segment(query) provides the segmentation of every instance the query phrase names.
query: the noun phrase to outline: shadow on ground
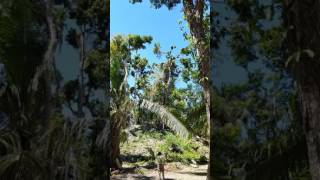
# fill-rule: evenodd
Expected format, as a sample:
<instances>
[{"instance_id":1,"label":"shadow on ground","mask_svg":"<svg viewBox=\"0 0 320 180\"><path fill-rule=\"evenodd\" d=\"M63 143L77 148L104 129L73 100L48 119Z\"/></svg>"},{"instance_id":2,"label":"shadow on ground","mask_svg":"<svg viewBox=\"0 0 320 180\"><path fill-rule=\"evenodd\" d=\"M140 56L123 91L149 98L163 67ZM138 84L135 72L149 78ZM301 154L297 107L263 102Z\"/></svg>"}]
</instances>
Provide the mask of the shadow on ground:
<instances>
[{"instance_id":1,"label":"shadow on ground","mask_svg":"<svg viewBox=\"0 0 320 180\"><path fill-rule=\"evenodd\" d=\"M199 176L207 176L207 173L205 172L179 172L179 174L187 174Z\"/></svg>"},{"instance_id":2,"label":"shadow on ground","mask_svg":"<svg viewBox=\"0 0 320 180\"><path fill-rule=\"evenodd\" d=\"M120 156L122 161L124 162L133 163L141 161L147 161L152 159L152 156L135 155L134 155L122 155Z\"/></svg>"},{"instance_id":3,"label":"shadow on ground","mask_svg":"<svg viewBox=\"0 0 320 180\"><path fill-rule=\"evenodd\" d=\"M158 178L144 176L140 175L123 175L119 176L111 177L111 180L122 180L126 179L135 180L155 180Z\"/></svg>"}]
</instances>

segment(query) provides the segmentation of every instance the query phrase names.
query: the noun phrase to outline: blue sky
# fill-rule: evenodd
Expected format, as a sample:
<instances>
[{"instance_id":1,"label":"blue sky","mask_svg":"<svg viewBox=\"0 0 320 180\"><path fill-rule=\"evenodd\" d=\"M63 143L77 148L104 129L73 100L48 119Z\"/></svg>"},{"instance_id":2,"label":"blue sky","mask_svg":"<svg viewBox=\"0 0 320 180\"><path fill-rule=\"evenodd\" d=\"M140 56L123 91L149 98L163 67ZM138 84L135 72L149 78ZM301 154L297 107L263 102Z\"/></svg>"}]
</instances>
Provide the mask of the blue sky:
<instances>
[{"instance_id":1,"label":"blue sky","mask_svg":"<svg viewBox=\"0 0 320 180\"><path fill-rule=\"evenodd\" d=\"M111 36L112 37L117 34L129 34L150 35L154 38L154 42L160 42L163 48L168 49L171 45L175 45L178 47L183 47L188 43L183 40L182 32L180 30L181 25L178 24L179 20L183 20L183 15L181 11L181 5L177 6L170 11L165 7L158 9L152 7L148 0L146 0L141 3L132 4L127 0L111 0L111 6L110 10L111 22L110 26Z\"/></svg>"},{"instance_id":2,"label":"blue sky","mask_svg":"<svg viewBox=\"0 0 320 180\"><path fill-rule=\"evenodd\" d=\"M183 14L181 11L182 7L183 6L179 5L170 10L165 7L158 9L153 8L149 2L149 0L145 0L141 3L132 4L127 0L111 0L110 15L110 30L111 38L116 35L120 34L125 35L130 34L149 35L153 37L153 42L151 45L147 46L146 50L140 51L141 55L147 57L150 63L158 63L164 61L159 59L152 53L153 45L158 42L160 43L162 51L168 51L171 46L174 45L177 47L177 52L188 44L184 39L182 31L180 30L181 26L185 26L186 24L183 20ZM179 24L179 21L183 21L183 25ZM180 87L183 84L178 83ZM130 78L129 81L130 84Z\"/></svg>"}]
</instances>

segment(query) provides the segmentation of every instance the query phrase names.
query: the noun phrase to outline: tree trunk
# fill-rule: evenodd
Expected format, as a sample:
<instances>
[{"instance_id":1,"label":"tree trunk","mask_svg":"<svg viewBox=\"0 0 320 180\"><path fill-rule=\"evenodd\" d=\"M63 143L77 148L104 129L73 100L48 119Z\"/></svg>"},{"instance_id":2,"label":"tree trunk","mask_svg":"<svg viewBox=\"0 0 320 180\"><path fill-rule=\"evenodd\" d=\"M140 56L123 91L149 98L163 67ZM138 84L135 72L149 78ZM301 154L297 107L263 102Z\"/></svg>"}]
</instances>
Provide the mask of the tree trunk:
<instances>
[{"instance_id":1,"label":"tree trunk","mask_svg":"<svg viewBox=\"0 0 320 180\"><path fill-rule=\"evenodd\" d=\"M111 139L111 144L110 159L111 167L114 168L118 169L121 168L120 155L120 138L121 126L117 123L111 123L111 131L110 135Z\"/></svg>"},{"instance_id":2,"label":"tree trunk","mask_svg":"<svg viewBox=\"0 0 320 180\"><path fill-rule=\"evenodd\" d=\"M315 82L311 82L307 84L300 88L301 99L302 107L302 114L304 130L308 149L309 165L311 175L313 180L320 180L320 87Z\"/></svg>"},{"instance_id":3,"label":"tree trunk","mask_svg":"<svg viewBox=\"0 0 320 180\"><path fill-rule=\"evenodd\" d=\"M78 80L79 84L78 95L78 110L77 114L80 118L84 116L83 108L85 96L84 91L85 91L84 82L84 71L85 55L86 57L85 50L85 35L84 31L85 27L81 27L82 29L80 33L80 60L79 75Z\"/></svg>"},{"instance_id":4,"label":"tree trunk","mask_svg":"<svg viewBox=\"0 0 320 180\"><path fill-rule=\"evenodd\" d=\"M46 124L51 115L52 112L54 107L54 104L52 100L52 92L51 83L53 78L54 72L54 60L57 44L58 43L57 36L57 30L53 15L53 0L44 0L44 3L46 10L45 18L46 20L49 33L49 40L47 48L44 54L44 58L42 63L37 69L31 83L31 90L33 93L37 93L39 86L39 82L42 77L44 80L45 97L44 102L44 111L43 109L44 115L44 122L42 123Z\"/></svg>"},{"instance_id":5,"label":"tree trunk","mask_svg":"<svg viewBox=\"0 0 320 180\"><path fill-rule=\"evenodd\" d=\"M302 122L307 144L310 170L311 176L313 180L320 180L320 81L319 74L320 66L318 62L320 55L320 36L319 32L320 28L320 0L306 0L302 1L296 0L286 0L284 3L283 13L284 19L284 24L287 30L287 35L284 44L286 48L284 52L286 57L290 57L295 53L299 52L300 56L294 62L290 63L288 67L297 83L301 99L302 113Z\"/></svg>"},{"instance_id":6,"label":"tree trunk","mask_svg":"<svg viewBox=\"0 0 320 180\"><path fill-rule=\"evenodd\" d=\"M211 114L212 109L211 104L211 97L212 99L210 88L209 89L208 87L204 89L205 101L206 110L206 114L208 121L209 129L208 127L209 145L209 162L207 172L207 180L212 180L213 178L213 174L212 170L213 164L213 152L211 150L212 146L211 135L212 129L213 131L212 124L213 126Z\"/></svg>"},{"instance_id":7,"label":"tree trunk","mask_svg":"<svg viewBox=\"0 0 320 180\"><path fill-rule=\"evenodd\" d=\"M196 55L198 59L199 64L200 78L200 83L203 88L204 94L204 98L206 109L206 113L208 125L209 125L208 132L210 132L211 122L212 120L210 111L211 107L210 102L211 101L210 94L211 94L210 90L211 90L209 81L210 71L210 40L207 36L209 29L206 27L204 14L205 12L205 0L195 0L197 1L189 0L183 0L183 9L186 20L188 22L190 31L195 48L197 52ZM209 163L207 172L208 172L207 176L207 180L213 180L212 167L212 159L209 158ZM212 146L209 150L211 151ZM211 157L212 152L210 152Z\"/></svg>"}]
</instances>

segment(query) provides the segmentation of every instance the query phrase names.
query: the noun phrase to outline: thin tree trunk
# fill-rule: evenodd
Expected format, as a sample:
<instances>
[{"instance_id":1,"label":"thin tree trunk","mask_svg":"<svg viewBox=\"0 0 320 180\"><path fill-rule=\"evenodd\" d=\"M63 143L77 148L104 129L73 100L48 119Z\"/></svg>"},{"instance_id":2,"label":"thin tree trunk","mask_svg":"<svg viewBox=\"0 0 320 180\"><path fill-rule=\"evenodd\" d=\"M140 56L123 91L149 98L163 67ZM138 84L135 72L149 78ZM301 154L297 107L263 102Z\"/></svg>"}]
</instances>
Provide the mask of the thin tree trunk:
<instances>
[{"instance_id":1,"label":"thin tree trunk","mask_svg":"<svg viewBox=\"0 0 320 180\"><path fill-rule=\"evenodd\" d=\"M110 180L111 174L110 168L107 168L106 173L106 180Z\"/></svg>"},{"instance_id":2,"label":"thin tree trunk","mask_svg":"<svg viewBox=\"0 0 320 180\"><path fill-rule=\"evenodd\" d=\"M83 117L84 115L83 108L85 95L84 97L84 93L85 89L84 84L84 71L85 55L86 57L85 50L85 37L84 28L81 30L80 35L80 63L79 76L78 80L79 84L78 95L78 117Z\"/></svg>"},{"instance_id":3,"label":"thin tree trunk","mask_svg":"<svg viewBox=\"0 0 320 180\"><path fill-rule=\"evenodd\" d=\"M212 126L211 109L211 95L210 88L205 88L204 91L205 98L206 114L208 120L208 124L209 128L208 127L209 143L209 160L207 172L207 180L211 180L213 179L212 175L213 176L212 170L213 164L212 166L213 160L212 162L213 157L212 154L213 154L211 150L212 146L211 135L212 130Z\"/></svg>"}]
</instances>

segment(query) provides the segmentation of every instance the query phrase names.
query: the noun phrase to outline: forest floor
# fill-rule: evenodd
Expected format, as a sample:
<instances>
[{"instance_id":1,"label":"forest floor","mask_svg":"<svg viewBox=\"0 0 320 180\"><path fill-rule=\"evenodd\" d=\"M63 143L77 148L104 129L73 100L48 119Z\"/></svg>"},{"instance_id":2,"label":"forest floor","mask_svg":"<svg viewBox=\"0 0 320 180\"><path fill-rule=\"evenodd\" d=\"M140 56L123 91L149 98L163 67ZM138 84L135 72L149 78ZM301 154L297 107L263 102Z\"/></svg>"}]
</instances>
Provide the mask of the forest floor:
<instances>
[{"instance_id":1,"label":"forest floor","mask_svg":"<svg viewBox=\"0 0 320 180\"><path fill-rule=\"evenodd\" d=\"M190 166L184 165L178 162L173 162L165 165L165 179L168 180L204 180L206 179L207 171L207 165ZM158 176L158 172L156 168L149 169L140 167L136 168L123 168L125 169L115 174L111 177L111 180L122 180L126 179L131 180L155 180L159 179Z\"/></svg>"},{"instance_id":2,"label":"forest floor","mask_svg":"<svg viewBox=\"0 0 320 180\"><path fill-rule=\"evenodd\" d=\"M159 179L158 176L157 166L155 160L157 152L161 152L166 155L165 174L165 178L168 180L205 180L207 172L207 160L209 156L209 149L208 145L203 143L195 138L189 139L184 139L174 135L167 131L160 132L157 130L142 130L146 128L138 127L128 133L120 147L122 164L122 169L113 172L112 180L120 180L124 179L133 180L137 179L148 180Z\"/></svg>"}]
</instances>

